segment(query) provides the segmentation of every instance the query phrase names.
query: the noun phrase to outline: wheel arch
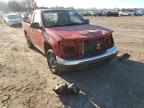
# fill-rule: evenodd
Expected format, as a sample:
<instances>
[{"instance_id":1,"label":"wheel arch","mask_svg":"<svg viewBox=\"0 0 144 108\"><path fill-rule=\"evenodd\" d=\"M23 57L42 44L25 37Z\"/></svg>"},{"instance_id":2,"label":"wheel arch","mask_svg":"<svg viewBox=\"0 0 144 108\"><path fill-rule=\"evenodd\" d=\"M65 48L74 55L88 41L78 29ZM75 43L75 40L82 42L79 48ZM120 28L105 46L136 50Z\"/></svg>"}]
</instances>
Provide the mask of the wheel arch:
<instances>
[{"instance_id":1,"label":"wheel arch","mask_svg":"<svg viewBox=\"0 0 144 108\"><path fill-rule=\"evenodd\" d=\"M24 30L24 34L28 33L26 31L26 30Z\"/></svg>"},{"instance_id":2,"label":"wheel arch","mask_svg":"<svg viewBox=\"0 0 144 108\"><path fill-rule=\"evenodd\" d=\"M24 35L27 36L27 32L28 31L24 30Z\"/></svg>"},{"instance_id":3,"label":"wheel arch","mask_svg":"<svg viewBox=\"0 0 144 108\"><path fill-rule=\"evenodd\" d=\"M44 53L46 54L49 49L52 49L54 51L52 46L46 41L44 41Z\"/></svg>"}]
</instances>

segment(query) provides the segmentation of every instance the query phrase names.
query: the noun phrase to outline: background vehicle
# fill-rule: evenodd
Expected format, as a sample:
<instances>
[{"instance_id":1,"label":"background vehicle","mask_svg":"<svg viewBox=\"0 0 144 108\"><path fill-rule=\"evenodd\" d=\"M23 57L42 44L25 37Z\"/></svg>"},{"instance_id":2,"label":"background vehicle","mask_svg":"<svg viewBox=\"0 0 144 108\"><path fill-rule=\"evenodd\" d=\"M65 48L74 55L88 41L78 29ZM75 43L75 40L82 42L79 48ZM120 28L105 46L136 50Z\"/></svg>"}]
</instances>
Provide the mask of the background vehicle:
<instances>
[{"instance_id":1,"label":"background vehicle","mask_svg":"<svg viewBox=\"0 0 144 108\"><path fill-rule=\"evenodd\" d=\"M0 17L2 17L4 13L3 11L0 11Z\"/></svg>"},{"instance_id":2,"label":"background vehicle","mask_svg":"<svg viewBox=\"0 0 144 108\"><path fill-rule=\"evenodd\" d=\"M54 73L58 73L62 71L68 71L72 69L78 69L87 67L91 64L111 59L117 54L117 48L115 47L113 39L112 34L113 31L99 26L89 25L89 21L88 20L84 20L76 11L63 9L64 10L48 9L40 9L42 10L38 10L34 11L32 18L31 23L23 22L22 24L23 28L27 41L29 47L32 48L35 46L37 48L43 53L46 55L49 68Z\"/></svg>"},{"instance_id":3,"label":"background vehicle","mask_svg":"<svg viewBox=\"0 0 144 108\"><path fill-rule=\"evenodd\" d=\"M2 18L5 23L7 15L5 14L4 15L3 13Z\"/></svg>"},{"instance_id":4,"label":"background vehicle","mask_svg":"<svg viewBox=\"0 0 144 108\"><path fill-rule=\"evenodd\" d=\"M118 17L119 15L119 13L117 12L108 12L107 11L106 16L113 16Z\"/></svg>"},{"instance_id":5,"label":"background vehicle","mask_svg":"<svg viewBox=\"0 0 144 108\"><path fill-rule=\"evenodd\" d=\"M120 11L119 14L119 16L133 16L133 12L124 11Z\"/></svg>"},{"instance_id":6,"label":"background vehicle","mask_svg":"<svg viewBox=\"0 0 144 108\"><path fill-rule=\"evenodd\" d=\"M92 14L88 11L83 11L79 13L83 16L92 16Z\"/></svg>"},{"instance_id":7,"label":"background vehicle","mask_svg":"<svg viewBox=\"0 0 144 108\"><path fill-rule=\"evenodd\" d=\"M143 16L144 15L144 11L140 10L138 10L134 12L134 16Z\"/></svg>"},{"instance_id":8,"label":"background vehicle","mask_svg":"<svg viewBox=\"0 0 144 108\"><path fill-rule=\"evenodd\" d=\"M12 26L21 25L22 21L21 17L17 14L6 14L6 17L4 19L7 25L8 24L10 26Z\"/></svg>"}]
</instances>

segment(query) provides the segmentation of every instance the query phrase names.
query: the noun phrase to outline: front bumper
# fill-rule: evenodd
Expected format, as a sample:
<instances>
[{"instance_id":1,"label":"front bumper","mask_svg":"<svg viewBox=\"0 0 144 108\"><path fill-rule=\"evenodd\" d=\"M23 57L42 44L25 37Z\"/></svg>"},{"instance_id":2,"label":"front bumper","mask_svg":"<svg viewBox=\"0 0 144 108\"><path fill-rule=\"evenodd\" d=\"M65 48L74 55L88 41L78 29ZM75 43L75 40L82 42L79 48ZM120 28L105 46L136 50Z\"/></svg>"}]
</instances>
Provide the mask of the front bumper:
<instances>
[{"instance_id":1,"label":"front bumper","mask_svg":"<svg viewBox=\"0 0 144 108\"><path fill-rule=\"evenodd\" d=\"M13 26L18 26L22 24L21 22L10 22L12 23L8 23L8 25Z\"/></svg>"},{"instance_id":2,"label":"front bumper","mask_svg":"<svg viewBox=\"0 0 144 108\"><path fill-rule=\"evenodd\" d=\"M73 70L77 69L77 68L79 69L88 67L88 65L93 64L98 62L108 60L106 59L111 59L117 55L118 51L118 49L114 46L111 48L110 48L103 54L96 56L82 59L70 60L66 60L62 58L56 57L58 65L58 68L60 68L60 70L64 71L68 71L72 69Z\"/></svg>"}]
</instances>

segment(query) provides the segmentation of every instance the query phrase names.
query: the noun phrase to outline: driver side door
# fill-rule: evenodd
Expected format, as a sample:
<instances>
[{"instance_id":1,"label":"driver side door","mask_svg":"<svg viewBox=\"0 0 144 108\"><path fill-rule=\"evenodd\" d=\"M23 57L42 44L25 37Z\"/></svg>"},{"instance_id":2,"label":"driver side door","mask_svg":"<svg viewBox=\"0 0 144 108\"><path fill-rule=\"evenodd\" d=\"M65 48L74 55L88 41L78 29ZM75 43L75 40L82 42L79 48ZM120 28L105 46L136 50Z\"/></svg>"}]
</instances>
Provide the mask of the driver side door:
<instances>
[{"instance_id":1,"label":"driver side door","mask_svg":"<svg viewBox=\"0 0 144 108\"><path fill-rule=\"evenodd\" d=\"M40 29L38 29L30 27L30 32L31 40L35 47L36 47L41 50L42 48L42 38L43 40L42 30ZM41 16L40 12L35 12L33 16L34 16L32 20L32 23L39 23L40 26L41 24Z\"/></svg>"}]
</instances>

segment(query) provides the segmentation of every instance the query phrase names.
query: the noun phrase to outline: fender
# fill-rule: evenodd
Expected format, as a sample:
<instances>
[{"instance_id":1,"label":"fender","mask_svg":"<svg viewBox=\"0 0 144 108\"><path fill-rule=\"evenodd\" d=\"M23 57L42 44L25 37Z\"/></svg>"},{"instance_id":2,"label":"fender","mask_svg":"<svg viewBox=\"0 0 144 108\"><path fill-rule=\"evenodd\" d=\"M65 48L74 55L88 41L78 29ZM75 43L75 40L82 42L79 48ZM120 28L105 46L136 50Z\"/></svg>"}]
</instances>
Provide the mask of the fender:
<instances>
[{"instance_id":1,"label":"fender","mask_svg":"<svg viewBox=\"0 0 144 108\"><path fill-rule=\"evenodd\" d=\"M51 32L47 33L47 31L43 31L43 46L45 42L49 45L51 46L51 47L54 51L57 56L60 56L61 54L61 53L58 46L59 41L54 38L55 35L52 33Z\"/></svg>"}]
</instances>

